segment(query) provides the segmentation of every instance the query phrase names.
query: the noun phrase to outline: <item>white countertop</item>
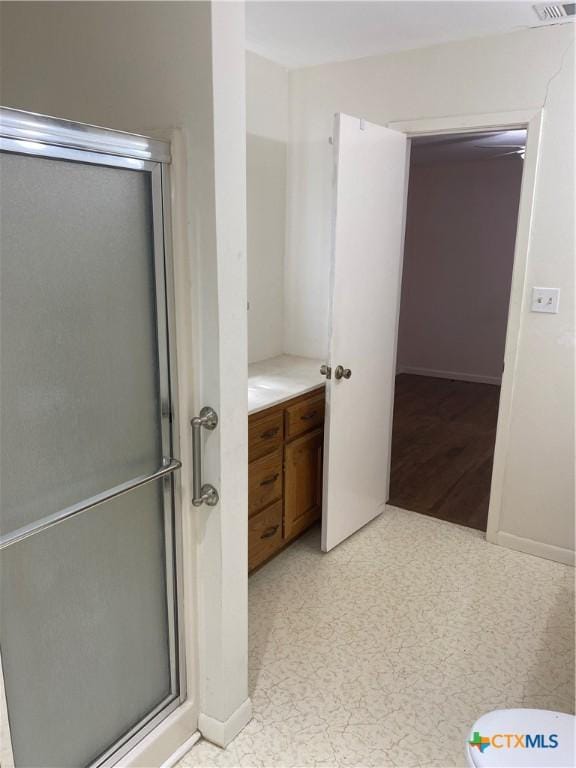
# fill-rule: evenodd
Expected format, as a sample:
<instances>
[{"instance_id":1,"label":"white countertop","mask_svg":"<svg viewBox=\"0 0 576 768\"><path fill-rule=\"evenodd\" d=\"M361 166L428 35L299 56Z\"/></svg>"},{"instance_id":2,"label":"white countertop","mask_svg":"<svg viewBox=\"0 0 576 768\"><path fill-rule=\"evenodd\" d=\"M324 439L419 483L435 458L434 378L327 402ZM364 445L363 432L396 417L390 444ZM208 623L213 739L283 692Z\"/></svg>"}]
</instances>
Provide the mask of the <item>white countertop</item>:
<instances>
[{"instance_id":1,"label":"white countertop","mask_svg":"<svg viewBox=\"0 0 576 768\"><path fill-rule=\"evenodd\" d=\"M289 355L282 355L249 365L248 372L248 410L250 414L260 411L306 393L325 384L325 378L318 372L323 361Z\"/></svg>"}]
</instances>

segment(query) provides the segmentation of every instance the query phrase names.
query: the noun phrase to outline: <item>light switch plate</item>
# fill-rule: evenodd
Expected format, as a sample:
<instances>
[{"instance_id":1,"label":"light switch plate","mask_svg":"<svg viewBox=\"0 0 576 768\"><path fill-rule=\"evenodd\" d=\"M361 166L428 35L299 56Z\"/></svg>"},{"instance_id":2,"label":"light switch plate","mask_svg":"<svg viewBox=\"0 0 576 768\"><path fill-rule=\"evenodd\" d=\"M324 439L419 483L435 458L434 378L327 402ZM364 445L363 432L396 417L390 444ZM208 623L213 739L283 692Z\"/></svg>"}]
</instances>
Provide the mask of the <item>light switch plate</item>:
<instances>
[{"instance_id":1,"label":"light switch plate","mask_svg":"<svg viewBox=\"0 0 576 768\"><path fill-rule=\"evenodd\" d=\"M531 312L554 313L558 313L560 289L558 288L554 288L534 287L532 293Z\"/></svg>"}]
</instances>

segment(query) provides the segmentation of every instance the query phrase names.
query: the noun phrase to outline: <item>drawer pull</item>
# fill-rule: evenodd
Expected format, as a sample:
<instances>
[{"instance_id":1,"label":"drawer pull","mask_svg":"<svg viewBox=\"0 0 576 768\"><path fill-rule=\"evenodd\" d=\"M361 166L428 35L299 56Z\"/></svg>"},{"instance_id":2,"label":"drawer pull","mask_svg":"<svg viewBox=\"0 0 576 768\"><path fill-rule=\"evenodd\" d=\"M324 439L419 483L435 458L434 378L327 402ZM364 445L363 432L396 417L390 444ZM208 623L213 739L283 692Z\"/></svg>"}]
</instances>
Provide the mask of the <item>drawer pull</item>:
<instances>
[{"instance_id":1,"label":"drawer pull","mask_svg":"<svg viewBox=\"0 0 576 768\"><path fill-rule=\"evenodd\" d=\"M279 473L277 473L271 477L264 480L259 484L263 486L271 485L276 482L279 476Z\"/></svg>"},{"instance_id":2,"label":"drawer pull","mask_svg":"<svg viewBox=\"0 0 576 768\"><path fill-rule=\"evenodd\" d=\"M301 416L300 418L305 421L313 419L314 417L318 415L318 412L319 411L315 410L307 414Z\"/></svg>"},{"instance_id":3,"label":"drawer pull","mask_svg":"<svg viewBox=\"0 0 576 768\"><path fill-rule=\"evenodd\" d=\"M268 430L264 432L259 436L264 439L269 439L275 436L279 431L279 427L275 427Z\"/></svg>"},{"instance_id":4,"label":"drawer pull","mask_svg":"<svg viewBox=\"0 0 576 768\"><path fill-rule=\"evenodd\" d=\"M277 531L279 527L279 525L274 525L276 526L272 526L267 529L262 534L260 538L263 539L267 539L272 537Z\"/></svg>"}]
</instances>

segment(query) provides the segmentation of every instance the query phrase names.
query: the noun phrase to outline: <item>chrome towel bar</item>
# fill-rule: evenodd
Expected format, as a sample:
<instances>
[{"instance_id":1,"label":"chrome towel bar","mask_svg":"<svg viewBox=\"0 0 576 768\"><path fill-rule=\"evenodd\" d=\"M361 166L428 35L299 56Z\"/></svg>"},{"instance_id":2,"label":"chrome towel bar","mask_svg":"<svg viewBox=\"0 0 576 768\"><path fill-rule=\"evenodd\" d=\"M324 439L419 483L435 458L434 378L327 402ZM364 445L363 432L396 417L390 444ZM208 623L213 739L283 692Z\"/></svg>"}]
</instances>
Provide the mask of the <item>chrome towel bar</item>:
<instances>
[{"instance_id":1,"label":"chrome towel bar","mask_svg":"<svg viewBox=\"0 0 576 768\"><path fill-rule=\"evenodd\" d=\"M94 507L109 501L140 487L155 481L176 471L182 466L179 460L170 457L165 464L152 474L139 476L133 479L94 496L87 500L76 504L12 532L0 537L0 550L30 537L82 513Z\"/></svg>"}]
</instances>

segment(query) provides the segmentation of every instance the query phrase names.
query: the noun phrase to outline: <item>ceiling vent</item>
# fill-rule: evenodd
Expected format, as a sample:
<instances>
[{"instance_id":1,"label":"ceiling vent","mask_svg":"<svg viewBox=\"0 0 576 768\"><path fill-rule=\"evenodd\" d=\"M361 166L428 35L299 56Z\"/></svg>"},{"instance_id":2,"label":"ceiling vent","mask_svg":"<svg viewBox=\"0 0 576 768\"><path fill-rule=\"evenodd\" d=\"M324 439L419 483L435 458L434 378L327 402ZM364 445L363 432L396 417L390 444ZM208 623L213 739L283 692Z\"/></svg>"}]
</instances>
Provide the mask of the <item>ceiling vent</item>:
<instances>
[{"instance_id":1,"label":"ceiling vent","mask_svg":"<svg viewBox=\"0 0 576 768\"><path fill-rule=\"evenodd\" d=\"M570 17L574 18L576 14L576 3L566 3L562 4L542 4L534 5L533 7L538 17L541 21L548 22L560 21Z\"/></svg>"}]
</instances>

